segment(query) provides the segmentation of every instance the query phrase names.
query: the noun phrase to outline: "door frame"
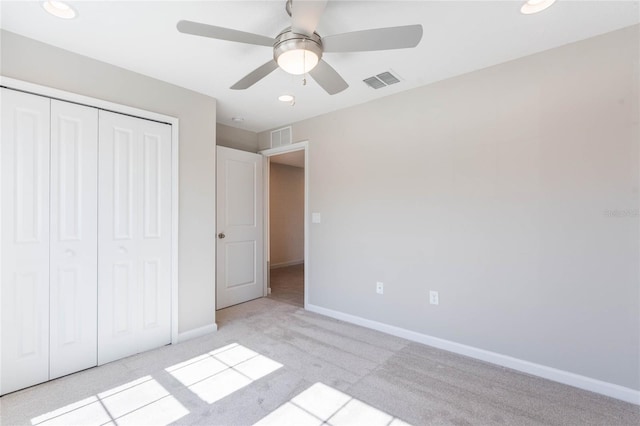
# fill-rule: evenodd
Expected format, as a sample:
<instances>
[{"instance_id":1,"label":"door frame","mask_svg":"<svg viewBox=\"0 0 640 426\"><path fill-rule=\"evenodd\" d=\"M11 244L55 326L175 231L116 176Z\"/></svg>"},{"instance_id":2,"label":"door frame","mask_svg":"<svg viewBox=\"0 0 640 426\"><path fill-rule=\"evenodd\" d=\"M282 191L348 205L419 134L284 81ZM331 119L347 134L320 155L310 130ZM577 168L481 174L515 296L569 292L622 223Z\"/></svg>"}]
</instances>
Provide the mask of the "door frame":
<instances>
[{"instance_id":1,"label":"door frame","mask_svg":"<svg viewBox=\"0 0 640 426\"><path fill-rule=\"evenodd\" d=\"M264 168L263 166L264 180L264 248L266 255L263 267L264 283L264 296L268 295L268 261L270 261L270 252L269 248L270 242L269 227L270 229L269 202L270 181L269 177L270 167L270 157L277 155L303 150L305 158L304 163L304 310L308 305L308 299L310 285L309 278L309 173L309 140L304 140L284 146L262 150L257 153L263 154Z\"/></svg>"},{"instance_id":2,"label":"door frame","mask_svg":"<svg viewBox=\"0 0 640 426\"><path fill-rule=\"evenodd\" d=\"M179 293L178 288L179 281L178 262L179 198L179 118L123 105L54 88L7 77L0 75L0 87L16 90L95 108L163 123L171 125L171 212L172 216L171 225L171 343L176 344L179 340L178 332L179 328L178 297Z\"/></svg>"}]
</instances>

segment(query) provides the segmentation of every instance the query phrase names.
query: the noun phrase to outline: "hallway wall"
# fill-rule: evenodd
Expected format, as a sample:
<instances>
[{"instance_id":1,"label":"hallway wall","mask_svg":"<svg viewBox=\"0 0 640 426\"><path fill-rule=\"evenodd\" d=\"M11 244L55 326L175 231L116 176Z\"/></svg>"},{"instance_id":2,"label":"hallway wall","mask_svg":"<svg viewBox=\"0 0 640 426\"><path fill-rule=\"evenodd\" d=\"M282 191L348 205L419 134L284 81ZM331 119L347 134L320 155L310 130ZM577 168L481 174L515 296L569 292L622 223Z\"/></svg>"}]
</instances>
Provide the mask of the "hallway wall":
<instances>
[{"instance_id":1,"label":"hallway wall","mask_svg":"<svg viewBox=\"0 0 640 426\"><path fill-rule=\"evenodd\" d=\"M280 164L272 163L270 167L270 263L271 267L285 266L304 262L304 169Z\"/></svg>"}]
</instances>

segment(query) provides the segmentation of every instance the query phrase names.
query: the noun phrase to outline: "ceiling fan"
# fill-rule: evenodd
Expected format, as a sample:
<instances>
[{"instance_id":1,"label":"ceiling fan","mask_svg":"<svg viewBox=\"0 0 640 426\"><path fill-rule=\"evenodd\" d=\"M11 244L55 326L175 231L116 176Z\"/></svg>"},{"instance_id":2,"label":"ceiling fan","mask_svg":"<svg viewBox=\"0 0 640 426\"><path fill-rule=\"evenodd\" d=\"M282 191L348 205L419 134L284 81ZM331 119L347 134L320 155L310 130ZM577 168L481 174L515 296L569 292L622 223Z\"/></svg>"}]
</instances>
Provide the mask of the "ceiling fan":
<instances>
[{"instance_id":1,"label":"ceiling fan","mask_svg":"<svg viewBox=\"0 0 640 426\"><path fill-rule=\"evenodd\" d=\"M299 75L308 73L331 96L346 89L349 85L329 64L322 59L323 53L374 51L416 47L422 38L423 30L421 25L413 25L365 30L322 37L315 31L328 1L302 0L287 0L285 9L291 18L291 26L286 28L274 38L222 27L184 20L178 21L177 28L182 33L273 48L273 58L248 74L232 86L232 90L243 90L249 88L279 67L288 73Z\"/></svg>"}]
</instances>

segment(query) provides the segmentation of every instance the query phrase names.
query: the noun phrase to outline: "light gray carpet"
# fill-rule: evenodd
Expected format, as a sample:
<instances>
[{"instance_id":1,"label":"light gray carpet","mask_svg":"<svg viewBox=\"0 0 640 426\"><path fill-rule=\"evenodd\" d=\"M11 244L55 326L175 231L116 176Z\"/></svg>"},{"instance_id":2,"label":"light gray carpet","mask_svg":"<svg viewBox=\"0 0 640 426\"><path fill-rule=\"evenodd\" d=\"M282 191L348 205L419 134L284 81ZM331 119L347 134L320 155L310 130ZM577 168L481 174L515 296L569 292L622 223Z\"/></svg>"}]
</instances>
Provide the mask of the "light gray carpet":
<instances>
[{"instance_id":1,"label":"light gray carpet","mask_svg":"<svg viewBox=\"0 0 640 426\"><path fill-rule=\"evenodd\" d=\"M300 307L304 307L304 264L300 264L290 266L270 269L270 283L271 293L269 297L275 300L294 305Z\"/></svg>"},{"instance_id":2,"label":"light gray carpet","mask_svg":"<svg viewBox=\"0 0 640 426\"><path fill-rule=\"evenodd\" d=\"M268 298L264 298L218 311L219 331L214 334L124 359L5 396L0 399L2 426L38 424L160 424L249 425L261 421L273 424L326 424L400 425L404 422L416 425L542 425L640 425L640 407L519 373L328 318Z\"/></svg>"}]
</instances>

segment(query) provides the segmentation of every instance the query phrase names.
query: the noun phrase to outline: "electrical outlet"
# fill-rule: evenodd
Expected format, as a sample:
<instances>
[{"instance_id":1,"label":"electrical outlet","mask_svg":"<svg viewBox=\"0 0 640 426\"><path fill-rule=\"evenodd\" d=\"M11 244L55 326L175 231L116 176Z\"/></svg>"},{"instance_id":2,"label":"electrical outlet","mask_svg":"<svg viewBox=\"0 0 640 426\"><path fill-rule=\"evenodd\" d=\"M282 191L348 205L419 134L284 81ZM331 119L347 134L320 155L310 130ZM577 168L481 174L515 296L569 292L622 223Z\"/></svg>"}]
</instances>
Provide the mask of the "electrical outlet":
<instances>
[{"instance_id":1,"label":"electrical outlet","mask_svg":"<svg viewBox=\"0 0 640 426\"><path fill-rule=\"evenodd\" d=\"M437 291L430 291L429 294L429 300L430 304L435 305L439 305L439 295Z\"/></svg>"},{"instance_id":2,"label":"electrical outlet","mask_svg":"<svg viewBox=\"0 0 640 426\"><path fill-rule=\"evenodd\" d=\"M383 282L376 282L376 292L379 294L383 294L384 290L383 288L384 286Z\"/></svg>"}]
</instances>

